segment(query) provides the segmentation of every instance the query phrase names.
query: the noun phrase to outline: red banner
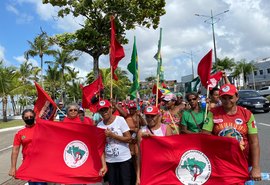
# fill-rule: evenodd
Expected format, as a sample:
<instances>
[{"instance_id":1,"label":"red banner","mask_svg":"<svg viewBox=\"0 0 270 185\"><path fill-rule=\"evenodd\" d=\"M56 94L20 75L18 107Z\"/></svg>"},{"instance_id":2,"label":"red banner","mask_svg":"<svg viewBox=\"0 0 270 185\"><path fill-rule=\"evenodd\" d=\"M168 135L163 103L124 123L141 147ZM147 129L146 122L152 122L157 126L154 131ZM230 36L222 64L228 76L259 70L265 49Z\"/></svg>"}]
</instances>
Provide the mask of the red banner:
<instances>
[{"instance_id":1,"label":"red banner","mask_svg":"<svg viewBox=\"0 0 270 185\"><path fill-rule=\"evenodd\" d=\"M212 66L212 48L201 60L198 65L197 71L199 78L200 76L201 83L206 89L207 87L207 83L210 77L210 74Z\"/></svg>"},{"instance_id":2,"label":"red banner","mask_svg":"<svg viewBox=\"0 0 270 185\"><path fill-rule=\"evenodd\" d=\"M82 107L85 108L89 108L90 111L95 113L97 111L96 106L100 98L100 91L105 88L104 87L102 82L102 78L100 74L99 76L95 81L88 85L84 87L81 87L82 91Z\"/></svg>"},{"instance_id":3,"label":"red banner","mask_svg":"<svg viewBox=\"0 0 270 185\"><path fill-rule=\"evenodd\" d=\"M103 130L96 127L83 124L73 123L68 123L55 122L38 119L35 128L31 148L26 158L16 173L16 178L24 180L70 184L79 184L96 183L101 181L101 177L99 175L99 171L101 167L101 161L100 157L105 148L105 134Z\"/></svg>"},{"instance_id":4,"label":"red banner","mask_svg":"<svg viewBox=\"0 0 270 185\"><path fill-rule=\"evenodd\" d=\"M114 80L118 80L118 78L115 73L114 73L117 67L119 62L125 55L123 47L120 45L116 38L116 34L115 27L114 18L115 17L111 16L111 32L110 49L110 60L111 70L113 77Z\"/></svg>"},{"instance_id":5,"label":"red banner","mask_svg":"<svg viewBox=\"0 0 270 185\"><path fill-rule=\"evenodd\" d=\"M141 185L172 184L176 185L179 184L193 184L200 185L204 183L208 185L227 184L243 184L249 178L248 169L248 164L237 140L231 138L216 136L201 134L189 134L185 135L179 135L163 137L159 137L143 138L141 145L141 151L142 155L141 160Z\"/></svg>"},{"instance_id":6,"label":"red banner","mask_svg":"<svg viewBox=\"0 0 270 185\"><path fill-rule=\"evenodd\" d=\"M42 119L49 120L54 120L54 116L57 108L57 105L56 104L46 92L35 82L36 89L37 91L38 97L35 104L34 109L35 114L36 112L37 117Z\"/></svg>"}]
</instances>

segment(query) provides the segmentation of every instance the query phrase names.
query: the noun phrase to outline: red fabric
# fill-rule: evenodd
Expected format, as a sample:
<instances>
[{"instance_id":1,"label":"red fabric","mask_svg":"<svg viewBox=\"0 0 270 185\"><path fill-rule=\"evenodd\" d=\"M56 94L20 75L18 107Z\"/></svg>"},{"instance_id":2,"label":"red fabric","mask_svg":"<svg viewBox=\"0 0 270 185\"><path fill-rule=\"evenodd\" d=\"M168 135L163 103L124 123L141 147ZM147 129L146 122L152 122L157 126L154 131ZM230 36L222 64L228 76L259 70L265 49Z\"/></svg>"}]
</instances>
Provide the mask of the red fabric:
<instances>
[{"instance_id":1,"label":"red fabric","mask_svg":"<svg viewBox=\"0 0 270 185\"><path fill-rule=\"evenodd\" d=\"M221 106L211 109L211 111L213 115L213 120L214 124L212 133L219 136L223 134L226 130L231 129L235 129L236 136L235 137L240 140L243 139L244 145L244 149L243 151L245 155L246 159L250 160L249 153L250 149L248 137L248 131L249 129L247 123L250 121L252 114L250 111L240 106L237 106L237 111L235 114L231 115L227 114L222 106ZM256 128L255 124L253 128ZM254 124L254 121L251 123ZM251 161L248 162L251 164Z\"/></svg>"},{"instance_id":2,"label":"red fabric","mask_svg":"<svg viewBox=\"0 0 270 185\"><path fill-rule=\"evenodd\" d=\"M66 184L81 184L96 183L101 181L101 178L98 173L101 167L101 161L100 157L104 150L105 144L105 131L94 126L90 126L85 124L80 124L56 122L49 121L38 119L33 137L31 149L28 156L18 170L15 177L27 181L39 181L52 182ZM81 166L77 166L69 167L64 160L68 158L70 159L69 165L81 164ZM75 145L79 142L84 143L84 145Z\"/></svg>"},{"instance_id":3,"label":"red fabric","mask_svg":"<svg viewBox=\"0 0 270 185\"><path fill-rule=\"evenodd\" d=\"M124 57L125 57L124 49L123 48L119 43L116 38L116 33L115 28L114 17L111 16L111 33L110 50L110 63L112 71L113 79L117 81L118 79L118 78L115 73L114 73L117 68L119 61Z\"/></svg>"},{"instance_id":4,"label":"red fabric","mask_svg":"<svg viewBox=\"0 0 270 185\"><path fill-rule=\"evenodd\" d=\"M35 104L34 108L34 112L35 112L38 118L49 120L54 120L54 116L57 108L57 105L56 104L46 92L35 82L36 89L37 91L38 97Z\"/></svg>"},{"instance_id":5,"label":"red fabric","mask_svg":"<svg viewBox=\"0 0 270 185\"><path fill-rule=\"evenodd\" d=\"M230 138L201 134L187 134L185 135L180 135L157 137L143 138L141 145L141 165L142 163L141 172L141 185L172 184L176 185L185 184L202 184L200 181L209 177L205 184L209 185L226 184L243 184L249 178L248 169L248 165L237 141ZM205 165L203 168L201 163L204 162L203 158L198 158L197 154L185 155L192 151L190 150L195 150L204 154L208 159L211 165L211 167L205 161ZM195 172L197 168L196 174L192 175L191 171ZM201 171L197 170L199 166L203 170ZM206 171L210 168L210 174ZM185 182L181 182L180 179L185 180ZM177 177L177 172L181 172ZM202 172L201 174L197 172Z\"/></svg>"},{"instance_id":6,"label":"red fabric","mask_svg":"<svg viewBox=\"0 0 270 185\"><path fill-rule=\"evenodd\" d=\"M102 82L102 78L100 74L99 76L95 81L88 85L82 88L82 108L89 108L90 111L95 113L96 111L97 113L97 107L98 100L97 102L93 104L91 101L92 100L94 96L98 96L96 97L99 98L98 95L99 97L100 90L104 89L103 83Z\"/></svg>"},{"instance_id":7,"label":"red fabric","mask_svg":"<svg viewBox=\"0 0 270 185\"><path fill-rule=\"evenodd\" d=\"M210 74L212 66L212 48L201 60L198 65L197 71L199 78L200 76L201 83L206 89L207 87L207 82L210 78Z\"/></svg>"},{"instance_id":8,"label":"red fabric","mask_svg":"<svg viewBox=\"0 0 270 185\"><path fill-rule=\"evenodd\" d=\"M83 118L83 122L79 116L77 117L72 119L67 117L64 118L62 122L67 123L65 122L80 123L90 125L94 125L92 119L86 116Z\"/></svg>"},{"instance_id":9,"label":"red fabric","mask_svg":"<svg viewBox=\"0 0 270 185\"><path fill-rule=\"evenodd\" d=\"M22 145L22 150L23 158L24 160L27 156L29 152L28 151L30 147L31 149L31 145L34 131L35 125L31 126L33 127L26 127L22 129L17 132L14 138L13 146L18 146Z\"/></svg>"},{"instance_id":10,"label":"red fabric","mask_svg":"<svg viewBox=\"0 0 270 185\"><path fill-rule=\"evenodd\" d=\"M152 94L156 94L157 89L155 88L157 88L156 84L154 84L152 90ZM158 90L158 98L162 98L161 97L163 94L159 88Z\"/></svg>"},{"instance_id":11,"label":"red fabric","mask_svg":"<svg viewBox=\"0 0 270 185\"><path fill-rule=\"evenodd\" d=\"M208 79L208 84L209 88L213 88L213 87L217 86L218 83L222 77L222 74L224 74L220 71L210 76L209 81Z\"/></svg>"}]
</instances>

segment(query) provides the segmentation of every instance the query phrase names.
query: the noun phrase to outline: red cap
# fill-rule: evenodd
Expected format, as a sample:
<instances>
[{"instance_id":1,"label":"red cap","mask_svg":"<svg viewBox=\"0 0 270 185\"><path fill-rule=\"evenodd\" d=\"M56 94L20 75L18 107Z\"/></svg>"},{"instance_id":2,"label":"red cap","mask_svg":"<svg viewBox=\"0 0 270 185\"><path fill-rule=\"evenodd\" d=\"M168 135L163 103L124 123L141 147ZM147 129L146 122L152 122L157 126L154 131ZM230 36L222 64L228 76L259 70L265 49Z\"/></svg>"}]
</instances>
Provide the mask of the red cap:
<instances>
[{"instance_id":1,"label":"red cap","mask_svg":"<svg viewBox=\"0 0 270 185\"><path fill-rule=\"evenodd\" d=\"M147 115L156 115L160 113L158 108L155 106L147 106L144 111L144 114Z\"/></svg>"},{"instance_id":2,"label":"red cap","mask_svg":"<svg viewBox=\"0 0 270 185\"><path fill-rule=\"evenodd\" d=\"M137 108L137 106L135 102L130 102L128 105L129 110L130 109L135 108Z\"/></svg>"},{"instance_id":3,"label":"red cap","mask_svg":"<svg viewBox=\"0 0 270 185\"><path fill-rule=\"evenodd\" d=\"M109 108L111 105L109 101L107 100L103 100L99 101L99 102L97 106L97 111L98 111L103 108Z\"/></svg>"},{"instance_id":4,"label":"red cap","mask_svg":"<svg viewBox=\"0 0 270 185\"><path fill-rule=\"evenodd\" d=\"M238 92L236 87L234 85L230 84L226 84L222 86L221 87L219 91L220 96L227 95L233 96L234 95Z\"/></svg>"}]
</instances>

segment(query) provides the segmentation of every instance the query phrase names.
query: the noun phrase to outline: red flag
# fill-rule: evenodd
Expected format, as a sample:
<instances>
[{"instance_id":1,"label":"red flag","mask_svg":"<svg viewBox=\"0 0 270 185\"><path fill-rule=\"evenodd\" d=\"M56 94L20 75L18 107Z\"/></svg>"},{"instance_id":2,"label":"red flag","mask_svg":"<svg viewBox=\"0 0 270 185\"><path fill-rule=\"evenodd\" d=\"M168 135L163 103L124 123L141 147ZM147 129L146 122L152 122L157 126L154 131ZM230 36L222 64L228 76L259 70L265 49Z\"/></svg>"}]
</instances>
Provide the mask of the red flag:
<instances>
[{"instance_id":1,"label":"red flag","mask_svg":"<svg viewBox=\"0 0 270 185\"><path fill-rule=\"evenodd\" d=\"M211 75L208 81L208 85L210 89L216 86L217 86L218 83L222 77L222 73L223 75L222 71L220 71L216 73L212 75Z\"/></svg>"},{"instance_id":2,"label":"red flag","mask_svg":"<svg viewBox=\"0 0 270 185\"><path fill-rule=\"evenodd\" d=\"M200 76L201 83L206 89L207 87L207 81L209 80L210 76L210 74L212 66L212 48L201 60L198 65L197 71L199 78Z\"/></svg>"},{"instance_id":3,"label":"red flag","mask_svg":"<svg viewBox=\"0 0 270 185\"><path fill-rule=\"evenodd\" d=\"M124 50L123 48L116 39L116 34L114 21L114 17L112 15L111 18L111 33L110 50L110 63L112 70L111 69L113 77L114 80L118 80L118 78L114 72L116 69L120 60L125 56Z\"/></svg>"},{"instance_id":4,"label":"red flag","mask_svg":"<svg viewBox=\"0 0 270 185\"><path fill-rule=\"evenodd\" d=\"M176 185L179 184L205 184L209 185L224 184L243 184L249 177L248 168L248 164L237 140L231 138L216 136L201 134L188 134L186 135L179 135L164 137L159 137L143 138L141 145L141 185L172 184Z\"/></svg>"},{"instance_id":5,"label":"red flag","mask_svg":"<svg viewBox=\"0 0 270 185\"><path fill-rule=\"evenodd\" d=\"M96 105L97 105L100 94L100 91L105 88L104 87L102 81L102 77L100 74L99 76L95 81L88 85L82 88L82 108L89 108L91 112L96 112ZM97 102L96 100L97 98Z\"/></svg>"},{"instance_id":6,"label":"red flag","mask_svg":"<svg viewBox=\"0 0 270 185\"><path fill-rule=\"evenodd\" d=\"M36 114L38 118L49 120L53 120L57 107L56 103L55 103L47 93L35 82L36 89L37 91L38 97L34 106L34 111Z\"/></svg>"},{"instance_id":7,"label":"red flag","mask_svg":"<svg viewBox=\"0 0 270 185\"><path fill-rule=\"evenodd\" d=\"M105 144L105 131L94 126L90 126L85 124L63 123L49 121L38 119L33 137L31 148L27 156L16 173L16 177L23 180L51 182L66 184L81 184L96 183L101 181L101 177L99 175L99 171L101 167L101 159L100 157L104 150Z\"/></svg>"}]
</instances>

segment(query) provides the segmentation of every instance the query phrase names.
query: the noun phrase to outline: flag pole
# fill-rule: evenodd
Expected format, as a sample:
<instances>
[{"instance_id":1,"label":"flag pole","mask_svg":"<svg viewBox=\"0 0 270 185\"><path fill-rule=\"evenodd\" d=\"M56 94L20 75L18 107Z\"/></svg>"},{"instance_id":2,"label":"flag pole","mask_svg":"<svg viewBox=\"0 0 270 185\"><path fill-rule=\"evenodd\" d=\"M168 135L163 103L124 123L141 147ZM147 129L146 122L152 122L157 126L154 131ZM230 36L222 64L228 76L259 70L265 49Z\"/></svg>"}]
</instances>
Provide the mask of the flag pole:
<instances>
[{"instance_id":1,"label":"flag pole","mask_svg":"<svg viewBox=\"0 0 270 185\"><path fill-rule=\"evenodd\" d=\"M204 120L206 120L208 109L209 103L206 103L205 113L204 118ZM209 95L209 85L207 85L207 90L206 99L208 99Z\"/></svg>"},{"instance_id":2,"label":"flag pole","mask_svg":"<svg viewBox=\"0 0 270 185\"><path fill-rule=\"evenodd\" d=\"M158 107L158 92L159 78L159 74L157 74L157 78L156 89L156 107Z\"/></svg>"},{"instance_id":3,"label":"flag pole","mask_svg":"<svg viewBox=\"0 0 270 185\"><path fill-rule=\"evenodd\" d=\"M112 86L113 79L113 75L112 72L113 74L112 65L111 67L111 77L110 90L110 99L114 98L113 97L112 91L113 87L112 89L113 84Z\"/></svg>"}]
</instances>

